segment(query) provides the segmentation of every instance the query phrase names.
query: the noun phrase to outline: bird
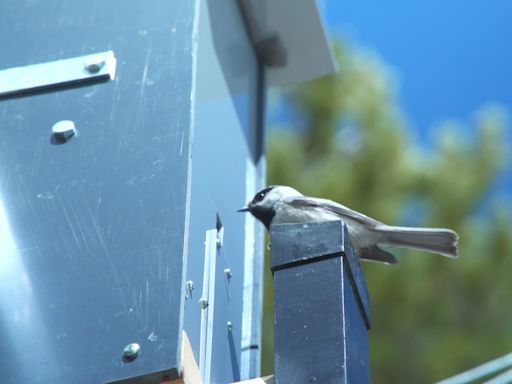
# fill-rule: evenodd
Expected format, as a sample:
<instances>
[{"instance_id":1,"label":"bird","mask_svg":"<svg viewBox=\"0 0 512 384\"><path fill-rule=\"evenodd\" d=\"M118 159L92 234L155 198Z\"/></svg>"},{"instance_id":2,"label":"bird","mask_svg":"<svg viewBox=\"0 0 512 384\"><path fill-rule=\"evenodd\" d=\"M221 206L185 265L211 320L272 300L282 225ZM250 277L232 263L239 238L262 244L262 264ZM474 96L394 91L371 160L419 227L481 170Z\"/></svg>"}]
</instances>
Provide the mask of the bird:
<instances>
[{"instance_id":1,"label":"bird","mask_svg":"<svg viewBox=\"0 0 512 384\"><path fill-rule=\"evenodd\" d=\"M363 214L331 200L305 196L292 187L279 185L273 185L260 190L248 204L237 212L249 212L265 226L268 232L273 224L299 223L340 220L345 223L353 246L360 259L381 262L387 264L397 264L398 262L394 255L382 249L381 246L415 249L437 254L451 258L458 258L457 244L459 237L455 231L445 228L428 228L397 226L387 225Z\"/></svg>"}]
</instances>

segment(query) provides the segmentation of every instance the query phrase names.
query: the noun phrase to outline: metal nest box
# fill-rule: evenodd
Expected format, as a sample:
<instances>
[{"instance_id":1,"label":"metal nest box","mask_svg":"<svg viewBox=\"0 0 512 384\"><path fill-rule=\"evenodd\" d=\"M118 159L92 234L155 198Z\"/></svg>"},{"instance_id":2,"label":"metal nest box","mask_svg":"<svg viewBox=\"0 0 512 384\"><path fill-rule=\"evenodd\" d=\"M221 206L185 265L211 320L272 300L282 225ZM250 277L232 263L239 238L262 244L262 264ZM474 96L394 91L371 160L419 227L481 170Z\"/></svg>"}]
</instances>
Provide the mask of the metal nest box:
<instances>
[{"instance_id":1,"label":"metal nest box","mask_svg":"<svg viewBox=\"0 0 512 384\"><path fill-rule=\"evenodd\" d=\"M0 356L0 382L7 384L32 381L59 383L158 383L180 378L183 330L187 336L205 382L227 382L259 376L263 228L250 217L235 213L263 185L265 173L263 116L266 84L276 85L305 80L326 73L334 68L314 1L234 2L229 0L184 2L155 1L150 4L128 0L69 2L52 0L5 3L0 14L0 52L8 53L0 56ZM278 38L285 62L265 68L262 63L272 59L273 46L261 42L271 35ZM290 8L296 10L279 23L279 18ZM258 36L251 24L256 19Z\"/></svg>"}]
</instances>

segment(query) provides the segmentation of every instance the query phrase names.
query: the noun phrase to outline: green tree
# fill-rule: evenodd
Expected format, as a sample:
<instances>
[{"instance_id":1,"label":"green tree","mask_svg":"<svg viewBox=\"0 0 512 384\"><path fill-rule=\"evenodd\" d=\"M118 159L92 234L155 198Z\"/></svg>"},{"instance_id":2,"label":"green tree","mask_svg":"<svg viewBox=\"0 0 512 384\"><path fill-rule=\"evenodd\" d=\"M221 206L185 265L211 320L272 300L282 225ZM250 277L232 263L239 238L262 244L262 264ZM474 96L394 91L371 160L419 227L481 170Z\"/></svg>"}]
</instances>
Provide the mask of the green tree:
<instances>
[{"instance_id":1,"label":"green tree","mask_svg":"<svg viewBox=\"0 0 512 384\"><path fill-rule=\"evenodd\" d=\"M340 42L335 48L339 73L286 90L282 96L301 117L301 127L282 127L272 130L268 140L268 183L292 185L305 194L330 198L390 224L442 226L456 229L460 235L458 261L412 251L392 251L401 261L397 267L364 262L364 268L371 297L373 328L370 332L370 352L373 383L419 383L439 380L511 351L512 347L512 277L512 249L510 201L490 202L489 187L502 167L505 158L504 131L506 124L505 113L498 106L487 106L477 113L469 127L454 121L443 122L436 129L435 145L428 149L420 148L410 136L409 123L401 112L397 102L391 74L377 57L359 52ZM267 271L265 300L263 372L272 372L272 278Z\"/></svg>"}]
</instances>

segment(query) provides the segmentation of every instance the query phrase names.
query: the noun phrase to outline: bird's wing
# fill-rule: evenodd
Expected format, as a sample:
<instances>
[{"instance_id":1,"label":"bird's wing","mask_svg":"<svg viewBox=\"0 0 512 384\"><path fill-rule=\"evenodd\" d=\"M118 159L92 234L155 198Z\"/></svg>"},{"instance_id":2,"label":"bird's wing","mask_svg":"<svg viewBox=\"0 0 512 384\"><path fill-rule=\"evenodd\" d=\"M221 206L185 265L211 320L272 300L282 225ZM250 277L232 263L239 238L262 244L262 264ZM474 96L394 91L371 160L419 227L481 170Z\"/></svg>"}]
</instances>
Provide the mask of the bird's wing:
<instances>
[{"instance_id":1,"label":"bird's wing","mask_svg":"<svg viewBox=\"0 0 512 384\"><path fill-rule=\"evenodd\" d=\"M361 224L370 230L375 227L384 225L386 225L374 219L331 200L317 198L313 198L305 196L294 196L286 198L287 203L296 208L305 208L310 207L321 208L340 216L340 218L348 218Z\"/></svg>"}]
</instances>

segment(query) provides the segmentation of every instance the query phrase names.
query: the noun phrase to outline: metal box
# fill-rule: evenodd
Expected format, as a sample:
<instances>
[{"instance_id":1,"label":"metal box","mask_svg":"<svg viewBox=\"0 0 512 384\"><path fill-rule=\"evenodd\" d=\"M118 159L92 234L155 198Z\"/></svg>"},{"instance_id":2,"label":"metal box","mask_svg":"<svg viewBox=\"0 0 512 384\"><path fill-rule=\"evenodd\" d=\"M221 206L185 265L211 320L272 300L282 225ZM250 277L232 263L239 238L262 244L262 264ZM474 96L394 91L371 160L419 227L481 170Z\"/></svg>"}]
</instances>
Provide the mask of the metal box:
<instances>
[{"instance_id":1,"label":"metal box","mask_svg":"<svg viewBox=\"0 0 512 384\"><path fill-rule=\"evenodd\" d=\"M151 2L111 1L66 2L51 0L4 3L0 17L0 230L0 381L5 384L26 382L57 383L156 382L179 375L181 331L186 330L206 382L226 382L254 375L259 369L259 307L261 291L257 283L262 264L256 257L262 234L252 219L235 212L261 185L264 169L261 155L263 76L235 3L222 0L213 9L206 1L176 2L157 0ZM209 295L209 306L200 301L204 291Z\"/></svg>"}]
</instances>

